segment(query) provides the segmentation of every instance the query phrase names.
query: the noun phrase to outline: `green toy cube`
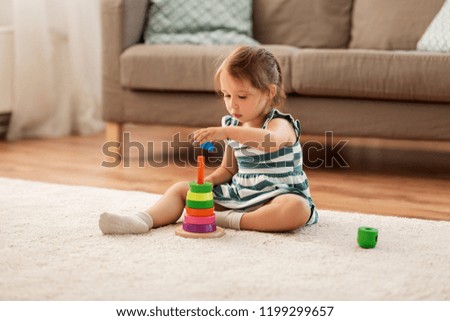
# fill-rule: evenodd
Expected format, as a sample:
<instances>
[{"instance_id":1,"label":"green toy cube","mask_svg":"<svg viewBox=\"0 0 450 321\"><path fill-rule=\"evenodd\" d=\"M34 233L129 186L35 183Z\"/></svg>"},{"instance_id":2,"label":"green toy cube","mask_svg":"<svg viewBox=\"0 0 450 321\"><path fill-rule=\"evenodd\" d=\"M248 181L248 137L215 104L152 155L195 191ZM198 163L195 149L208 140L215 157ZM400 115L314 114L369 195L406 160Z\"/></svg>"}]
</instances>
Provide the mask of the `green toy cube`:
<instances>
[{"instance_id":1,"label":"green toy cube","mask_svg":"<svg viewBox=\"0 0 450 321\"><path fill-rule=\"evenodd\" d=\"M366 227L359 227L358 232L357 241L360 247L367 249L376 247L378 236L378 231L376 228Z\"/></svg>"}]
</instances>

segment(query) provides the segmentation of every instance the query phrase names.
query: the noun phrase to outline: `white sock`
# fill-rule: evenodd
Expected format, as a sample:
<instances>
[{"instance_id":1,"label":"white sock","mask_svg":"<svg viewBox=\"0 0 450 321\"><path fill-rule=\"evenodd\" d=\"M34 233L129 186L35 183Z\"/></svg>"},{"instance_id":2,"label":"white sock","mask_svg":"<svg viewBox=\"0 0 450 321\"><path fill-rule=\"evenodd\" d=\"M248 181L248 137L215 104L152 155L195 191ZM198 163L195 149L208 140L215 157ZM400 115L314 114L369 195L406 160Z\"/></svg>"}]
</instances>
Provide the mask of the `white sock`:
<instances>
[{"instance_id":1,"label":"white sock","mask_svg":"<svg viewBox=\"0 0 450 321\"><path fill-rule=\"evenodd\" d=\"M122 215L113 214L105 212L100 215L99 224L100 229L103 234L140 234L148 232L153 226L153 222L152 218L148 214L144 212L140 212L135 214L126 216Z\"/></svg>"},{"instance_id":2,"label":"white sock","mask_svg":"<svg viewBox=\"0 0 450 321\"><path fill-rule=\"evenodd\" d=\"M225 228L229 228L237 230L240 230L240 223L241 219L245 212L244 211L228 210L226 211L215 211L216 225Z\"/></svg>"}]
</instances>

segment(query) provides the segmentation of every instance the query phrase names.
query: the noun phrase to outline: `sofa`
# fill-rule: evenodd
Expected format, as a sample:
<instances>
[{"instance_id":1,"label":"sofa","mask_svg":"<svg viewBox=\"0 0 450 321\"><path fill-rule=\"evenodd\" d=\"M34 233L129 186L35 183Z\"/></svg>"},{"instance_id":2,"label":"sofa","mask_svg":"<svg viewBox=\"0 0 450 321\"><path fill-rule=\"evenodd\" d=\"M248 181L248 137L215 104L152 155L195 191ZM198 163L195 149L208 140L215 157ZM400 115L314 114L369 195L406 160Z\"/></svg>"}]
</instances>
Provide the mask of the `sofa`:
<instances>
[{"instance_id":1,"label":"sofa","mask_svg":"<svg viewBox=\"0 0 450 321\"><path fill-rule=\"evenodd\" d=\"M450 53L438 53L415 50L417 43L445 0L253 0L252 9L253 38L274 53L281 63L288 97L286 105L288 111L301 120L303 133L317 135L332 131L333 135L417 140L450 141ZM213 76L222 59L233 49L234 45L170 45L156 44L148 45L143 43L143 34L147 20L149 0L101 0L103 117L107 124L108 139L120 142L124 123L180 125L196 127L220 126L220 117L226 113L223 103L214 92Z\"/></svg>"}]
</instances>

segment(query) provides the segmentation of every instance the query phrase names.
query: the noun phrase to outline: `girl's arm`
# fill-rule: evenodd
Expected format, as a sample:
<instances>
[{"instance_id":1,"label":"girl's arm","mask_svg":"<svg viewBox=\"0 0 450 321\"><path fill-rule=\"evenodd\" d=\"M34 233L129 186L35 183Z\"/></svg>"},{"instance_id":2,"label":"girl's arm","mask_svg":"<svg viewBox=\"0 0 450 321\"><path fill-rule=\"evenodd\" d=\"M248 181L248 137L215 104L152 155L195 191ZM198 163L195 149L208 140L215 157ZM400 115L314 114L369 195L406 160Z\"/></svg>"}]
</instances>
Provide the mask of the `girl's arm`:
<instances>
[{"instance_id":1,"label":"girl's arm","mask_svg":"<svg viewBox=\"0 0 450 321\"><path fill-rule=\"evenodd\" d=\"M270 121L266 129L234 126L222 127L211 127L198 130L194 133L194 140L203 143L209 141L213 141L227 139L235 140L248 146L267 152L273 152L287 145L295 144L296 140L296 136L294 130L289 122L284 119L278 118Z\"/></svg>"},{"instance_id":2,"label":"girl's arm","mask_svg":"<svg viewBox=\"0 0 450 321\"><path fill-rule=\"evenodd\" d=\"M212 182L213 186L228 182L229 182L235 173L237 173L237 163L234 154L233 150L228 146L226 146L223 157L221 165L212 173L205 178L205 182L206 181Z\"/></svg>"}]
</instances>

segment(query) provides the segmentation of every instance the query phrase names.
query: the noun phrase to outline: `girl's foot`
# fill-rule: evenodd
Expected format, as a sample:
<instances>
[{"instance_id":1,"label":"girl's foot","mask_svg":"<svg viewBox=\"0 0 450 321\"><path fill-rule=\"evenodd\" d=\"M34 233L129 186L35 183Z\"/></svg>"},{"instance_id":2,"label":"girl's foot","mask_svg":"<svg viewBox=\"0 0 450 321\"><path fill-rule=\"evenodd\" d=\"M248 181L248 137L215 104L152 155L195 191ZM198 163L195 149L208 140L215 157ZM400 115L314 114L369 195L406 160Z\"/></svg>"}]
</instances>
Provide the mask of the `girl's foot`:
<instances>
[{"instance_id":1,"label":"girl's foot","mask_svg":"<svg viewBox=\"0 0 450 321\"><path fill-rule=\"evenodd\" d=\"M127 216L108 213L105 212L100 215L99 224L100 229L103 234L138 234L147 233L153 226L153 221L151 217L147 213L143 212Z\"/></svg>"},{"instance_id":2,"label":"girl's foot","mask_svg":"<svg viewBox=\"0 0 450 321\"><path fill-rule=\"evenodd\" d=\"M232 228L230 229L240 230L240 223L241 219L245 212L244 211L232 210L227 210L225 211L215 211L215 213L216 225L225 228Z\"/></svg>"}]
</instances>

